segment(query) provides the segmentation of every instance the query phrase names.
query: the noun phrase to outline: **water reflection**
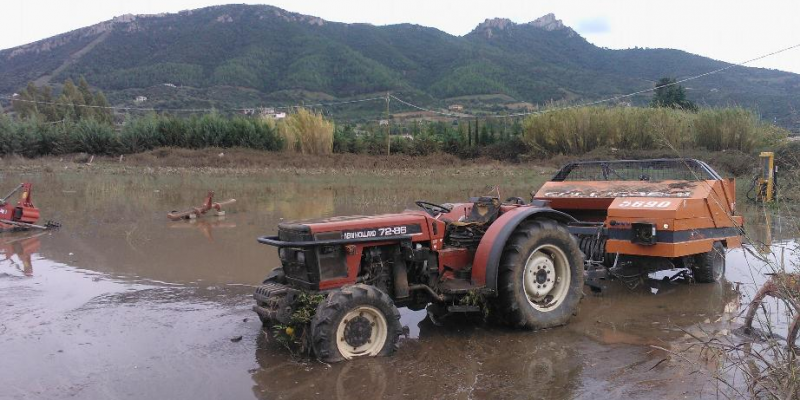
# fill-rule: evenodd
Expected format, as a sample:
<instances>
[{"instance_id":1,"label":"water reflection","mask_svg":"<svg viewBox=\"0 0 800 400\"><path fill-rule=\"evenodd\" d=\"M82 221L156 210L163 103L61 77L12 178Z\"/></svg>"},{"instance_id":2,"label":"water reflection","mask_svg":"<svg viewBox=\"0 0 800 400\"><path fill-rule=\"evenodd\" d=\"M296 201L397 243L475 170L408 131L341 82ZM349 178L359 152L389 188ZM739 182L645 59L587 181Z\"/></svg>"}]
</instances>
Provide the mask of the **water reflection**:
<instances>
[{"instance_id":1,"label":"water reflection","mask_svg":"<svg viewBox=\"0 0 800 400\"><path fill-rule=\"evenodd\" d=\"M178 221L174 222L169 225L169 229L194 229L200 232L205 239L209 242L214 242L213 231L219 229L232 229L237 227L236 223L225 221L223 216L219 216L217 217L210 217L211 219L189 219L182 221Z\"/></svg>"},{"instance_id":2,"label":"water reflection","mask_svg":"<svg viewBox=\"0 0 800 400\"><path fill-rule=\"evenodd\" d=\"M33 255L39 251L41 244L39 237L45 235L45 231L34 234L6 234L0 235L0 253L4 258L0 261L0 265L6 264L19 270L25 276L33 276Z\"/></svg>"}]
</instances>

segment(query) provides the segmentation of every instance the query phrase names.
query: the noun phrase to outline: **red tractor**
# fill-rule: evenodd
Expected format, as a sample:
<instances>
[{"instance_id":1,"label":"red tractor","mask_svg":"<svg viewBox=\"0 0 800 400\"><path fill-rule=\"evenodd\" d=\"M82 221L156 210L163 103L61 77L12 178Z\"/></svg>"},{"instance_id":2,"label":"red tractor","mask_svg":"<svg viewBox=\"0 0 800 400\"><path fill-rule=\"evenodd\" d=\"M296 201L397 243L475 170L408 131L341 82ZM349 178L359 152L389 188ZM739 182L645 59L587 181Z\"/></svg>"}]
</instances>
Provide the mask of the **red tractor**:
<instances>
[{"instance_id":1,"label":"red tractor","mask_svg":"<svg viewBox=\"0 0 800 400\"><path fill-rule=\"evenodd\" d=\"M730 184L703 163L695 160L649 160L588 164L571 164L565 167L528 202L520 198L476 197L466 203L438 204L417 200L418 209L396 214L342 217L278 224L278 235L261 237L258 242L278 247L282 267L273 271L256 291L254 309L264 324L290 325L303 295L320 294L325 298L316 306L305 339L317 357L330 363L356 357L388 355L395 350L402 330L398 308L427 309L431 314L485 312L502 323L529 330L563 326L576 311L583 294L584 274L593 280L600 275L628 274L632 265L643 273L677 267L691 268L702 281L720 280L724 265L724 246L739 246L739 236L723 216L735 219ZM701 219L687 225L687 212L689 217Z\"/></svg>"}]
</instances>

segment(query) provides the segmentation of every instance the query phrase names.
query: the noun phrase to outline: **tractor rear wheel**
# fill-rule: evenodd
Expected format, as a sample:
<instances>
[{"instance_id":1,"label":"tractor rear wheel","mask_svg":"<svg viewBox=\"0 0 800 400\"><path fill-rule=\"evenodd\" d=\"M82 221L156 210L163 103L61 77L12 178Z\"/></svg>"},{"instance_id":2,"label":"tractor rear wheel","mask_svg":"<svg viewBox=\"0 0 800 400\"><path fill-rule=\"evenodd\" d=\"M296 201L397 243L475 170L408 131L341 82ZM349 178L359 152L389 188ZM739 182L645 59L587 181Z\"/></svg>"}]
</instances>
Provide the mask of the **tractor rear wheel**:
<instances>
[{"instance_id":1,"label":"tractor rear wheel","mask_svg":"<svg viewBox=\"0 0 800 400\"><path fill-rule=\"evenodd\" d=\"M506 323L512 326L529 329L539 329L555 327L567 323L570 317L577 312L578 305L583 295L582 289L584 277L583 256L575 239L561 224L550 220L536 220L521 224L507 241L501 260L498 281L498 296L494 304L493 311Z\"/></svg>"},{"instance_id":2,"label":"tractor rear wheel","mask_svg":"<svg viewBox=\"0 0 800 400\"><path fill-rule=\"evenodd\" d=\"M711 283L720 281L724 276L726 264L726 250L721 242L714 242L711 251L694 256L694 261L692 270L695 281L702 283Z\"/></svg>"},{"instance_id":3,"label":"tractor rear wheel","mask_svg":"<svg viewBox=\"0 0 800 400\"><path fill-rule=\"evenodd\" d=\"M326 300L320 303L311 324L311 342L314 352L319 359L325 362L337 362L363 356L388 356L397 349L398 341L402 331L399 312L388 295L373 286L358 284L331 293Z\"/></svg>"}]
</instances>

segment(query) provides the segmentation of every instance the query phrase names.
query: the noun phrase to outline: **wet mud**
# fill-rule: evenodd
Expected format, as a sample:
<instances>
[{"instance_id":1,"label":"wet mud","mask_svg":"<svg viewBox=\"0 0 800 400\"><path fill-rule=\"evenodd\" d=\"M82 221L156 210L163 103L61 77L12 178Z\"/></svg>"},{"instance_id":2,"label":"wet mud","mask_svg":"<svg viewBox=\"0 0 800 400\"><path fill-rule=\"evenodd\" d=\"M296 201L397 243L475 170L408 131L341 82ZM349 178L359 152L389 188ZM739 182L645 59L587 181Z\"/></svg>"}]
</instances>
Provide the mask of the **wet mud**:
<instances>
[{"instance_id":1,"label":"wet mud","mask_svg":"<svg viewBox=\"0 0 800 400\"><path fill-rule=\"evenodd\" d=\"M727 330L740 312L763 275L752 256L740 250L729 253L726 283L707 285L651 280L633 289L612 281L600 296L586 291L579 313L567 327L536 332L526 332L492 326L468 318L452 317L436 325L421 311L400 310L409 333L394 356L329 365L296 357L263 332L257 317L251 310L253 288L279 263L275 249L255 243L258 236L274 234L278 223L287 220L399 211L419 200L445 203L487 193L491 185L499 183L504 197L527 195L542 182L496 182L488 178L462 177L439 185L432 176L413 181L350 176L304 178L289 174L228 177L195 174L164 176L125 174L45 174L13 175L0 173L3 183L33 181L35 202L45 218L63 223L62 229L44 234L16 233L0 237L0 399L100 398L243 399L429 399L716 398L718 383L668 356L670 349L679 347L690 330ZM190 221L167 221L166 212L200 204L209 188L220 198L237 198L224 217L209 216ZM785 235L774 240L791 247Z\"/></svg>"}]
</instances>

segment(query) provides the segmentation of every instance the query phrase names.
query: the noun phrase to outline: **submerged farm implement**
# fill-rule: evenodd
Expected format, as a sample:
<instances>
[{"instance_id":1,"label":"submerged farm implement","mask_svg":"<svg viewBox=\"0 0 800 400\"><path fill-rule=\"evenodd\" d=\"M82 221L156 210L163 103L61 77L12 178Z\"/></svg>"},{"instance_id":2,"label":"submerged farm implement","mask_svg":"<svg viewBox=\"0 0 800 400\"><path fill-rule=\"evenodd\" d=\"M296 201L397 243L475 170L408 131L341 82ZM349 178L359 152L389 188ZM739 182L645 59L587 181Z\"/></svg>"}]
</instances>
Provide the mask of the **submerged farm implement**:
<instances>
[{"instance_id":1,"label":"submerged farm implement","mask_svg":"<svg viewBox=\"0 0 800 400\"><path fill-rule=\"evenodd\" d=\"M0 232L27 230L31 230L35 229L44 230L59 227L58 223L49 221L44 225L37 225L40 215L39 209L35 207L32 201L32 183L22 183L0 200ZM19 201L14 204L8 200L17 193L21 193Z\"/></svg>"}]
</instances>

